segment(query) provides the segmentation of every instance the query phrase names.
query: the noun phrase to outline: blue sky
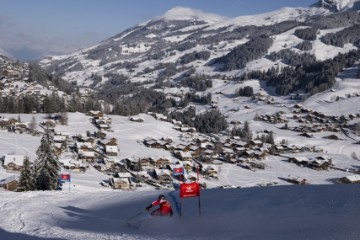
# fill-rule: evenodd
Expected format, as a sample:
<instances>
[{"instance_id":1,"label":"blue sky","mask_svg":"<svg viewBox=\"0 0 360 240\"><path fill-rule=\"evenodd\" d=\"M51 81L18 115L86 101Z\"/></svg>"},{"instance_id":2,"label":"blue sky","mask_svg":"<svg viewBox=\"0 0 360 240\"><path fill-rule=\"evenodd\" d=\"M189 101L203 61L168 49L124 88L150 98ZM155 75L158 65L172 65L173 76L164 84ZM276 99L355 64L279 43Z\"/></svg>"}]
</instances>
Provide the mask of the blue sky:
<instances>
[{"instance_id":1,"label":"blue sky","mask_svg":"<svg viewBox=\"0 0 360 240\"><path fill-rule=\"evenodd\" d=\"M97 43L119 33L128 28L163 14L172 8L179 6L192 8L228 17L235 17L266 12L285 7L309 6L318 0L0 0L0 48L6 51L15 57L22 60L37 59L46 55L68 53Z\"/></svg>"}]
</instances>

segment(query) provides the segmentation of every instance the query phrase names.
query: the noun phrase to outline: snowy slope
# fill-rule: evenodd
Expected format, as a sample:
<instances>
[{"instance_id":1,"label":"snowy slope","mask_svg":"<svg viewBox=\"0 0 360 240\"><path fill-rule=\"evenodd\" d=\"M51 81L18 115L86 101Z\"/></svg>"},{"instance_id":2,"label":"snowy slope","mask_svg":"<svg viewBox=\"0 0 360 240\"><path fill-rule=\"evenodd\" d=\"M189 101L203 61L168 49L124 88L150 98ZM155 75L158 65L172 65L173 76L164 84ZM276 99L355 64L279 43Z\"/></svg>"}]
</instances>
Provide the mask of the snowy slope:
<instances>
[{"instance_id":1,"label":"snowy slope","mask_svg":"<svg viewBox=\"0 0 360 240\"><path fill-rule=\"evenodd\" d=\"M158 196L159 192L88 192L84 193L56 192L0 193L0 234L2 240L16 240L63 239L73 240L124 239L223 239L284 240L291 239L295 240L312 239L324 240L331 239L342 239L353 240L358 239L360 232L358 225L360 218L358 201L360 194L356 186L296 186L291 187L251 188L247 189L201 190L201 217L198 216L198 198L182 199L182 217L179 217L179 199L177 191L163 192L171 202L175 213L172 219L159 219L149 217L147 213L143 214L141 226L138 230L127 227L126 222L141 211Z\"/></svg>"},{"instance_id":2,"label":"snowy slope","mask_svg":"<svg viewBox=\"0 0 360 240\"><path fill-rule=\"evenodd\" d=\"M354 10L359 10L360 8L360 4L359 0L319 0L318 6L324 7L334 11L339 11Z\"/></svg>"}]
</instances>

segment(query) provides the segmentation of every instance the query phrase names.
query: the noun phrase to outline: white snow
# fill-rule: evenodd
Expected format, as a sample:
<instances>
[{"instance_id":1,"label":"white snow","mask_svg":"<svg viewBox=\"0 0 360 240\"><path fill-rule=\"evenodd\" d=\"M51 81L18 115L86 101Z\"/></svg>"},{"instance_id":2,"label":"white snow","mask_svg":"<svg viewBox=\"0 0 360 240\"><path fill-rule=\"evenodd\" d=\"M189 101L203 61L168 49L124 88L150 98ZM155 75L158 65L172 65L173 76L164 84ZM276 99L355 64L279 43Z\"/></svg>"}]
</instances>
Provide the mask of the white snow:
<instances>
[{"instance_id":1,"label":"white snow","mask_svg":"<svg viewBox=\"0 0 360 240\"><path fill-rule=\"evenodd\" d=\"M198 10L182 7L176 7L172 9L171 9L164 14L163 16L157 18L161 18L169 20L187 20L191 19L196 20L202 20L209 23L215 23L223 21L227 18L216 14L206 13L200 10Z\"/></svg>"}]
</instances>

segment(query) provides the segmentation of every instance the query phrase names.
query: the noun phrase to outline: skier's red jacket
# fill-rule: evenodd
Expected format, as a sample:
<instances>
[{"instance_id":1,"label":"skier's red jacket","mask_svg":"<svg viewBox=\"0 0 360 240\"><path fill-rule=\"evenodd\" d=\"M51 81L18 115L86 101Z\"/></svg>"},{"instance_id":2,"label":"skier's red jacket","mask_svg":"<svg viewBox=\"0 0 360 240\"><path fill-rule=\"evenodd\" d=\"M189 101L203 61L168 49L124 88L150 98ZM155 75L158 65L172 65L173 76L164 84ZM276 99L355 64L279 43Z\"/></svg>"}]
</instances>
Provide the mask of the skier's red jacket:
<instances>
[{"instance_id":1,"label":"skier's red jacket","mask_svg":"<svg viewBox=\"0 0 360 240\"><path fill-rule=\"evenodd\" d=\"M146 209L150 209L151 207L159 205L159 208L152 212L151 215L156 216L172 216L173 214L172 208L171 207L170 202L165 199L159 199L155 201Z\"/></svg>"}]
</instances>

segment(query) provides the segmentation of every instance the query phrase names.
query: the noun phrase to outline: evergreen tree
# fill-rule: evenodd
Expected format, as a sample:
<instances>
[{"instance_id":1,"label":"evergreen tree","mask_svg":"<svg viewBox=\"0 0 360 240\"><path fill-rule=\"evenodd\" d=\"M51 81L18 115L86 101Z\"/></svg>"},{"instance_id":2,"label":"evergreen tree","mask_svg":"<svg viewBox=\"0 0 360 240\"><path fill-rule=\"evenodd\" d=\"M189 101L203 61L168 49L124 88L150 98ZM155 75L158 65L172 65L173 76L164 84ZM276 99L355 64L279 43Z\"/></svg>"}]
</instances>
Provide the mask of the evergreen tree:
<instances>
[{"instance_id":1,"label":"evergreen tree","mask_svg":"<svg viewBox=\"0 0 360 240\"><path fill-rule=\"evenodd\" d=\"M32 135L34 135L36 133L37 129L37 123L35 117L33 116L30 123L29 124L29 130Z\"/></svg>"},{"instance_id":2,"label":"evergreen tree","mask_svg":"<svg viewBox=\"0 0 360 240\"><path fill-rule=\"evenodd\" d=\"M19 182L19 187L18 185L17 191L31 191L35 189L34 179L33 178L32 169L30 165L30 161L28 157L26 156L23 163L23 167L21 171Z\"/></svg>"},{"instance_id":3,"label":"evergreen tree","mask_svg":"<svg viewBox=\"0 0 360 240\"><path fill-rule=\"evenodd\" d=\"M58 157L55 153L54 148L53 136L50 131L46 129L41 140L41 144L37 150L36 153L38 157L35 163L36 179L36 188L39 190L54 190L58 189L58 173L61 167L59 161Z\"/></svg>"}]
</instances>

